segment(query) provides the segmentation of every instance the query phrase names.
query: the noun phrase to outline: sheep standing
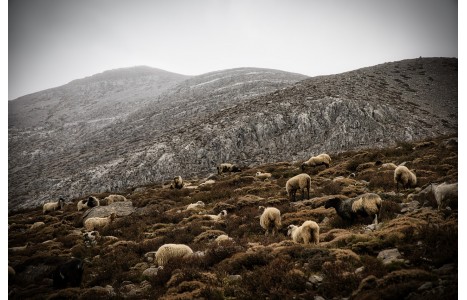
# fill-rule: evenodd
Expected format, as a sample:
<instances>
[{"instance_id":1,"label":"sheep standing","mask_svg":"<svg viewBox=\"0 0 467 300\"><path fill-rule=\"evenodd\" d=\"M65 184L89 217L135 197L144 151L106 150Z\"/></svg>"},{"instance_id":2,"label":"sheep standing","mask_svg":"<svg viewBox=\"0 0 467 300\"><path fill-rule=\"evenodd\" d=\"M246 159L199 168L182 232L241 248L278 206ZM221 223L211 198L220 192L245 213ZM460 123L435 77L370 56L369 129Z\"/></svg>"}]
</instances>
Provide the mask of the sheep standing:
<instances>
[{"instance_id":1,"label":"sheep standing","mask_svg":"<svg viewBox=\"0 0 467 300\"><path fill-rule=\"evenodd\" d=\"M259 171L258 171L255 176L259 179L263 180L267 180L271 178L272 176L272 174L270 173L263 173Z\"/></svg>"},{"instance_id":2,"label":"sheep standing","mask_svg":"<svg viewBox=\"0 0 467 300\"><path fill-rule=\"evenodd\" d=\"M294 242L299 243L303 241L304 244L309 244L311 240L311 242L316 245L320 244L319 243L319 226L316 222L308 220L304 222L301 226L291 225L288 226L288 230L287 235L291 237Z\"/></svg>"},{"instance_id":3,"label":"sheep standing","mask_svg":"<svg viewBox=\"0 0 467 300\"><path fill-rule=\"evenodd\" d=\"M96 197L92 196L91 196L87 199L83 199L85 200L78 201L77 206L77 210L80 211L81 209L85 209L93 207L99 206L100 204L99 200Z\"/></svg>"},{"instance_id":4,"label":"sheep standing","mask_svg":"<svg viewBox=\"0 0 467 300\"><path fill-rule=\"evenodd\" d=\"M300 189L302 193L302 199L304 199L305 195L305 191L303 190L307 189L307 199L311 198L310 197L311 178L308 174L304 173L303 173L290 178L286 183L286 189L288 197L292 199L292 201L295 201L296 192L299 188Z\"/></svg>"},{"instance_id":5,"label":"sheep standing","mask_svg":"<svg viewBox=\"0 0 467 300\"><path fill-rule=\"evenodd\" d=\"M173 178L173 182L170 186L171 189L175 189L173 188L179 189L183 188L184 184L183 180L181 176L177 176Z\"/></svg>"},{"instance_id":6,"label":"sheep standing","mask_svg":"<svg viewBox=\"0 0 467 300\"><path fill-rule=\"evenodd\" d=\"M313 167L321 165L325 165L327 169L328 168L329 168L331 161L331 159L329 155L324 153L316 156L312 157L303 163L302 163L301 167L302 171L305 171L305 167Z\"/></svg>"},{"instance_id":7,"label":"sheep standing","mask_svg":"<svg viewBox=\"0 0 467 300\"><path fill-rule=\"evenodd\" d=\"M220 174L228 172L229 174L232 172L241 172L241 170L237 165L229 163L221 163L217 168L219 176Z\"/></svg>"},{"instance_id":8,"label":"sheep standing","mask_svg":"<svg viewBox=\"0 0 467 300\"><path fill-rule=\"evenodd\" d=\"M372 193L367 193L360 196L343 200L339 198L328 199L325 204L325 208L334 207L337 213L342 219L347 220L353 222L357 216L367 217L369 216L374 217L374 224L378 224L378 216L380 212L382 204L382 201L379 195Z\"/></svg>"},{"instance_id":9,"label":"sheep standing","mask_svg":"<svg viewBox=\"0 0 467 300\"><path fill-rule=\"evenodd\" d=\"M114 202L120 202L129 201L122 195L113 194L104 198L104 200L107 204L108 205L112 204Z\"/></svg>"},{"instance_id":10,"label":"sheep standing","mask_svg":"<svg viewBox=\"0 0 467 300\"><path fill-rule=\"evenodd\" d=\"M63 198L61 196L57 202L49 202L44 204L43 207L43 214L47 214L46 213L61 209L63 209L65 199Z\"/></svg>"},{"instance_id":11,"label":"sheep standing","mask_svg":"<svg viewBox=\"0 0 467 300\"><path fill-rule=\"evenodd\" d=\"M399 182L404 188L415 187L417 183L417 179L415 174L406 167L401 165L399 165L394 171L394 182L396 185L397 193L399 190Z\"/></svg>"},{"instance_id":12,"label":"sheep standing","mask_svg":"<svg viewBox=\"0 0 467 300\"><path fill-rule=\"evenodd\" d=\"M453 208L457 208L458 196L458 183L448 184L444 182L440 184L431 184L431 187L436 200L438 206L438 210L439 210L448 206Z\"/></svg>"},{"instance_id":13,"label":"sheep standing","mask_svg":"<svg viewBox=\"0 0 467 300\"><path fill-rule=\"evenodd\" d=\"M95 217L89 218L84 222L84 226L87 231L92 231L96 229L102 229L110 224L115 219L116 215L117 214L113 212L110 216L106 217Z\"/></svg>"},{"instance_id":14,"label":"sheep standing","mask_svg":"<svg viewBox=\"0 0 467 300\"><path fill-rule=\"evenodd\" d=\"M158 266L162 267L165 266L170 259L190 257L193 253L192 249L188 246L183 244L165 244L161 246L158 249L155 254L155 259L158 265Z\"/></svg>"},{"instance_id":15,"label":"sheep standing","mask_svg":"<svg viewBox=\"0 0 467 300\"><path fill-rule=\"evenodd\" d=\"M272 235L276 235L274 234L277 233L280 228L281 224L281 214L278 208L270 207L265 208L262 206L259 207L260 210L265 209L260 217L260 224L262 228L266 230L264 235L268 235L270 229L272 231Z\"/></svg>"}]
</instances>

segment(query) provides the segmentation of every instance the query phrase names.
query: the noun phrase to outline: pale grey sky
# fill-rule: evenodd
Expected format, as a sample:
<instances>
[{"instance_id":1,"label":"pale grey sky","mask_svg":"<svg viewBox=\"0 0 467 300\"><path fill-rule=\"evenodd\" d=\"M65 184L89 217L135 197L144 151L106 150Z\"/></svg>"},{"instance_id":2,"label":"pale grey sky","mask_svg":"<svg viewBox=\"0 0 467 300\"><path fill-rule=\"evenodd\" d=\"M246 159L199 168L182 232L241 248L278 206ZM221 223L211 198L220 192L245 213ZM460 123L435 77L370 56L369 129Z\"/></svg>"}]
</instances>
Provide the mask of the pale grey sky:
<instances>
[{"instance_id":1,"label":"pale grey sky","mask_svg":"<svg viewBox=\"0 0 467 300\"><path fill-rule=\"evenodd\" d=\"M26 94L62 85L72 80L92 75L109 69L145 65L187 75L196 75L212 71L238 67L264 67L299 73L311 76L333 74L386 62L424 56L458 57L458 23L457 0L289 0L285 1L263 0L172 0L168 1L144 0L8 0L8 99L13 99Z\"/></svg>"}]
</instances>

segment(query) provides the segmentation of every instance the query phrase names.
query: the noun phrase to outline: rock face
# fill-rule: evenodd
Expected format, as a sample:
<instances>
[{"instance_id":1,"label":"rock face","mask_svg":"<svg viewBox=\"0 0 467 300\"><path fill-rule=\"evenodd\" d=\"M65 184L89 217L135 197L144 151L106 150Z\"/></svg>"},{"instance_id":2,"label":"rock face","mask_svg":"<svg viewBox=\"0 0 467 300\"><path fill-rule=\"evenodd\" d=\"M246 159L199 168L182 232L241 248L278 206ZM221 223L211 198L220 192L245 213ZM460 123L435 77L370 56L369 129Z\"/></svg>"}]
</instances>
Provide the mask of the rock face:
<instances>
[{"instance_id":1,"label":"rock face","mask_svg":"<svg viewBox=\"0 0 467 300\"><path fill-rule=\"evenodd\" d=\"M71 199L95 192L117 192L128 187L147 184L169 179L176 175L185 177L213 174L218 163L233 162L245 167L268 162L304 160L321 152L335 153L347 150L387 146L399 141L410 141L451 133L457 133L457 59L428 58L393 62L336 75L307 78L294 74L262 69L238 69L210 73L188 79L162 93L160 97L107 126L100 126L99 130L74 127L74 131L62 128L18 130L9 128L9 209L37 205L46 199L65 194Z\"/></svg>"}]
</instances>

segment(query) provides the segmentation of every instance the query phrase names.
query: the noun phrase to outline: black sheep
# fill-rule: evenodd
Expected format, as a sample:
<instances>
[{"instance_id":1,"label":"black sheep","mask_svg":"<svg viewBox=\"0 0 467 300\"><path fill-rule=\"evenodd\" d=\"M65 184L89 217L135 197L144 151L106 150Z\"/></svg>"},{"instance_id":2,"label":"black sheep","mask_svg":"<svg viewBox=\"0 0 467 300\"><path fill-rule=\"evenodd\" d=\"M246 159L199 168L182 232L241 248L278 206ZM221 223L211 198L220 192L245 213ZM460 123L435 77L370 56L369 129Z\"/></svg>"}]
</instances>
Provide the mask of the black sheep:
<instances>
[{"instance_id":1,"label":"black sheep","mask_svg":"<svg viewBox=\"0 0 467 300\"><path fill-rule=\"evenodd\" d=\"M61 265L57 266L53 273L53 287L56 289L66 288L69 284L72 287L79 287L81 283L84 268L83 261L77 258L74 258L69 261Z\"/></svg>"}]
</instances>

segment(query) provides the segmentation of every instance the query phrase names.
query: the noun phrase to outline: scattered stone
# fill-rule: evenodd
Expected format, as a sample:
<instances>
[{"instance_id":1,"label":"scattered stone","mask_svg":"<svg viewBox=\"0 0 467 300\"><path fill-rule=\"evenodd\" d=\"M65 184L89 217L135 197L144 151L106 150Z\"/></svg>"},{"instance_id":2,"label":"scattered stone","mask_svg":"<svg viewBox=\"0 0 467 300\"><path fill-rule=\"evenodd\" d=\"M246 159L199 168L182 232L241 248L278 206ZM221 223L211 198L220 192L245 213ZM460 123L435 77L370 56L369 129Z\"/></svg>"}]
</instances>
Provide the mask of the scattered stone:
<instances>
[{"instance_id":1,"label":"scattered stone","mask_svg":"<svg viewBox=\"0 0 467 300\"><path fill-rule=\"evenodd\" d=\"M398 249L396 248L392 249L389 249L381 251L378 255L377 258L382 260L383 264L386 265L395 262L405 262L403 261L405 260L401 259L401 255Z\"/></svg>"}]
</instances>

